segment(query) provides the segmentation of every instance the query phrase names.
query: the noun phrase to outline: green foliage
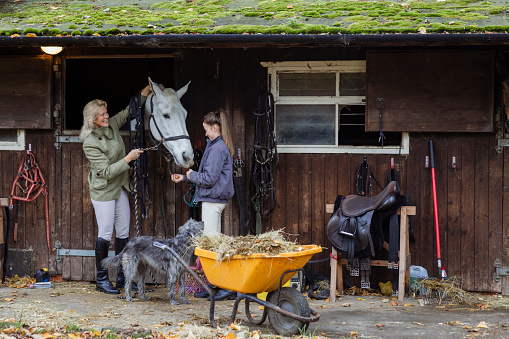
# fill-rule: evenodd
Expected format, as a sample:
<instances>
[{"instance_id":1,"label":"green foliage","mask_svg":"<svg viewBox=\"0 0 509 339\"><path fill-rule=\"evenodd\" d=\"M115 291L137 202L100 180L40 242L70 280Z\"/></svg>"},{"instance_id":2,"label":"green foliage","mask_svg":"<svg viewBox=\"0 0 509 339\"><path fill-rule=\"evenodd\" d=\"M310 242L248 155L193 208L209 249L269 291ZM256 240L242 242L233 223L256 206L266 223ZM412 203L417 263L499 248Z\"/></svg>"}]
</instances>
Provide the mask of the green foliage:
<instances>
[{"instance_id":1,"label":"green foliage","mask_svg":"<svg viewBox=\"0 0 509 339\"><path fill-rule=\"evenodd\" d=\"M23 32L23 34L34 33L34 34L39 35L40 33L41 32L37 29L33 28L26 28Z\"/></svg>"},{"instance_id":2,"label":"green foliage","mask_svg":"<svg viewBox=\"0 0 509 339\"><path fill-rule=\"evenodd\" d=\"M107 29L105 32L106 35L117 35L122 33L122 31L118 28L114 27L116 28Z\"/></svg>"}]
</instances>

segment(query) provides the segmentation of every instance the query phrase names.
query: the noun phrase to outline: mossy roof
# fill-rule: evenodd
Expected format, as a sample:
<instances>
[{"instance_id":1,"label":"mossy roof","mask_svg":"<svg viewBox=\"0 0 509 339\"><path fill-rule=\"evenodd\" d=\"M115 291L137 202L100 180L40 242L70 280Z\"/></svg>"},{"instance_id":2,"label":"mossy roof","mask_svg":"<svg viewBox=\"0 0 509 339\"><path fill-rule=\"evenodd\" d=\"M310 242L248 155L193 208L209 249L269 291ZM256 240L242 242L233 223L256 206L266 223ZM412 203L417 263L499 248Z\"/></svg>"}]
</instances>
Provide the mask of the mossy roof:
<instances>
[{"instance_id":1,"label":"mossy roof","mask_svg":"<svg viewBox=\"0 0 509 339\"><path fill-rule=\"evenodd\" d=\"M480 1L472 0L377 1L345 0L315 1L307 0L114 0L69 0L65 1L9 0L0 2L0 36L101 36L124 35L185 34L284 34L288 35L307 34L371 34L419 33L423 34L462 33L506 33L509 29L509 5L507 0Z\"/></svg>"}]
</instances>

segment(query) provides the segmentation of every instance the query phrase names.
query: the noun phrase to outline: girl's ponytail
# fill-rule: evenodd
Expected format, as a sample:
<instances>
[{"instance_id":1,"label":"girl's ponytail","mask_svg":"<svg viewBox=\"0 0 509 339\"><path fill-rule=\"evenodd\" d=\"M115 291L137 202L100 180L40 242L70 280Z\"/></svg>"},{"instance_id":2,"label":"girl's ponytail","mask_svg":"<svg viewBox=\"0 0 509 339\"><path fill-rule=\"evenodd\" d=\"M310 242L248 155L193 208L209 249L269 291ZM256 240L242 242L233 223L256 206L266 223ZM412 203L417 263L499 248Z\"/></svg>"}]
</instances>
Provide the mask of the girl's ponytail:
<instances>
[{"instance_id":1,"label":"girl's ponytail","mask_svg":"<svg viewBox=\"0 0 509 339\"><path fill-rule=\"evenodd\" d=\"M233 156L235 152L235 151L231 134L229 126L228 118L226 114L223 110L219 110L221 125L220 124L221 130L221 132L223 140L228 148L230 152L230 155Z\"/></svg>"},{"instance_id":2,"label":"girl's ponytail","mask_svg":"<svg viewBox=\"0 0 509 339\"><path fill-rule=\"evenodd\" d=\"M230 152L230 154L233 158L235 151L229 125L227 114L221 109L217 111L210 112L204 116L203 122L208 125L212 126L216 123L220 128L222 138Z\"/></svg>"}]
</instances>

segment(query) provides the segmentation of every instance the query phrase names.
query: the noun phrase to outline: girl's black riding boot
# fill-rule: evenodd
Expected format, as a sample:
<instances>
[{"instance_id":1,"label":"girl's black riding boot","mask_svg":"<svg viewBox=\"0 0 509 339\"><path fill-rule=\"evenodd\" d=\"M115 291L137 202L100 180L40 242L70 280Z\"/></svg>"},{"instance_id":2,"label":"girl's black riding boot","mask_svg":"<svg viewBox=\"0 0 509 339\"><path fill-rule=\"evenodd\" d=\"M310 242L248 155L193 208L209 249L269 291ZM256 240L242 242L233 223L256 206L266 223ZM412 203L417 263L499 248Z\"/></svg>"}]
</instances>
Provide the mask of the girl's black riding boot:
<instances>
[{"instance_id":1,"label":"girl's black riding boot","mask_svg":"<svg viewBox=\"0 0 509 339\"><path fill-rule=\"evenodd\" d=\"M125 286L125 276L123 271L122 264L117 267L118 270L116 282L116 287L117 289L124 288ZM115 254L117 255L123 250L127 243L128 242L128 238L115 238ZM138 290L136 283L132 282L131 290L136 291Z\"/></svg>"},{"instance_id":2,"label":"girl's black riding boot","mask_svg":"<svg viewBox=\"0 0 509 339\"><path fill-rule=\"evenodd\" d=\"M110 242L102 238L97 238L96 246L95 250L96 264L97 275L96 282L96 290L109 294L118 294L121 292L113 286L109 280L107 268L102 267L101 262L104 259L108 256L108 253Z\"/></svg>"}]
</instances>

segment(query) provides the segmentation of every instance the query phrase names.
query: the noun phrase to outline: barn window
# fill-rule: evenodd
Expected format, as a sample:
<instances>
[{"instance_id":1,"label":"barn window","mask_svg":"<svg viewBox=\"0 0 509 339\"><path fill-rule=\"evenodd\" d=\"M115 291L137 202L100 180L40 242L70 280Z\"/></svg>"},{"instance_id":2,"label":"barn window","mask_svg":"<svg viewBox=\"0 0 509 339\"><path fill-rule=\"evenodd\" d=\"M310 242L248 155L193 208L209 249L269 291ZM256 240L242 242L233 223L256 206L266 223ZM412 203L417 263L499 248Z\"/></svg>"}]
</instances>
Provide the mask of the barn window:
<instances>
[{"instance_id":1,"label":"barn window","mask_svg":"<svg viewBox=\"0 0 509 339\"><path fill-rule=\"evenodd\" d=\"M268 70L269 87L274 97L275 126L278 151L282 153L388 153L408 153L408 133L394 132L383 132L385 138L382 145L379 132L365 132L366 76L366 61L360 61L327 61L262 63Z\"/></svg>"},{"instance_id":2,"label":"barn window","mask_svg":"<svg viewBox=\"0 0 509 339\"><path fill-rule=\"evenodd\" d=\"M17 151L25 149L25 130L7 129L0 129L0 150L10 150Z\"/></svg>"},{"instance_id":3,"label":"barn window","mask_svg":"<svg viewBox=\"0 0 509 339\"><path fill-rule=\"evenodd\" d=\"M132 56L114 55L116 56L72 57L67 58L65 64L65 115L64 124L67 134L78 134L83 124L83 117L82 112L85 105L93 99L101 99L107 101L110 116L114 115L128 106L131 98L147 85L149 76L155 83L160 83L168 87L173 87L174 81L174 58L168 55L138 56Z\"/></svg>"}]
</instances>

